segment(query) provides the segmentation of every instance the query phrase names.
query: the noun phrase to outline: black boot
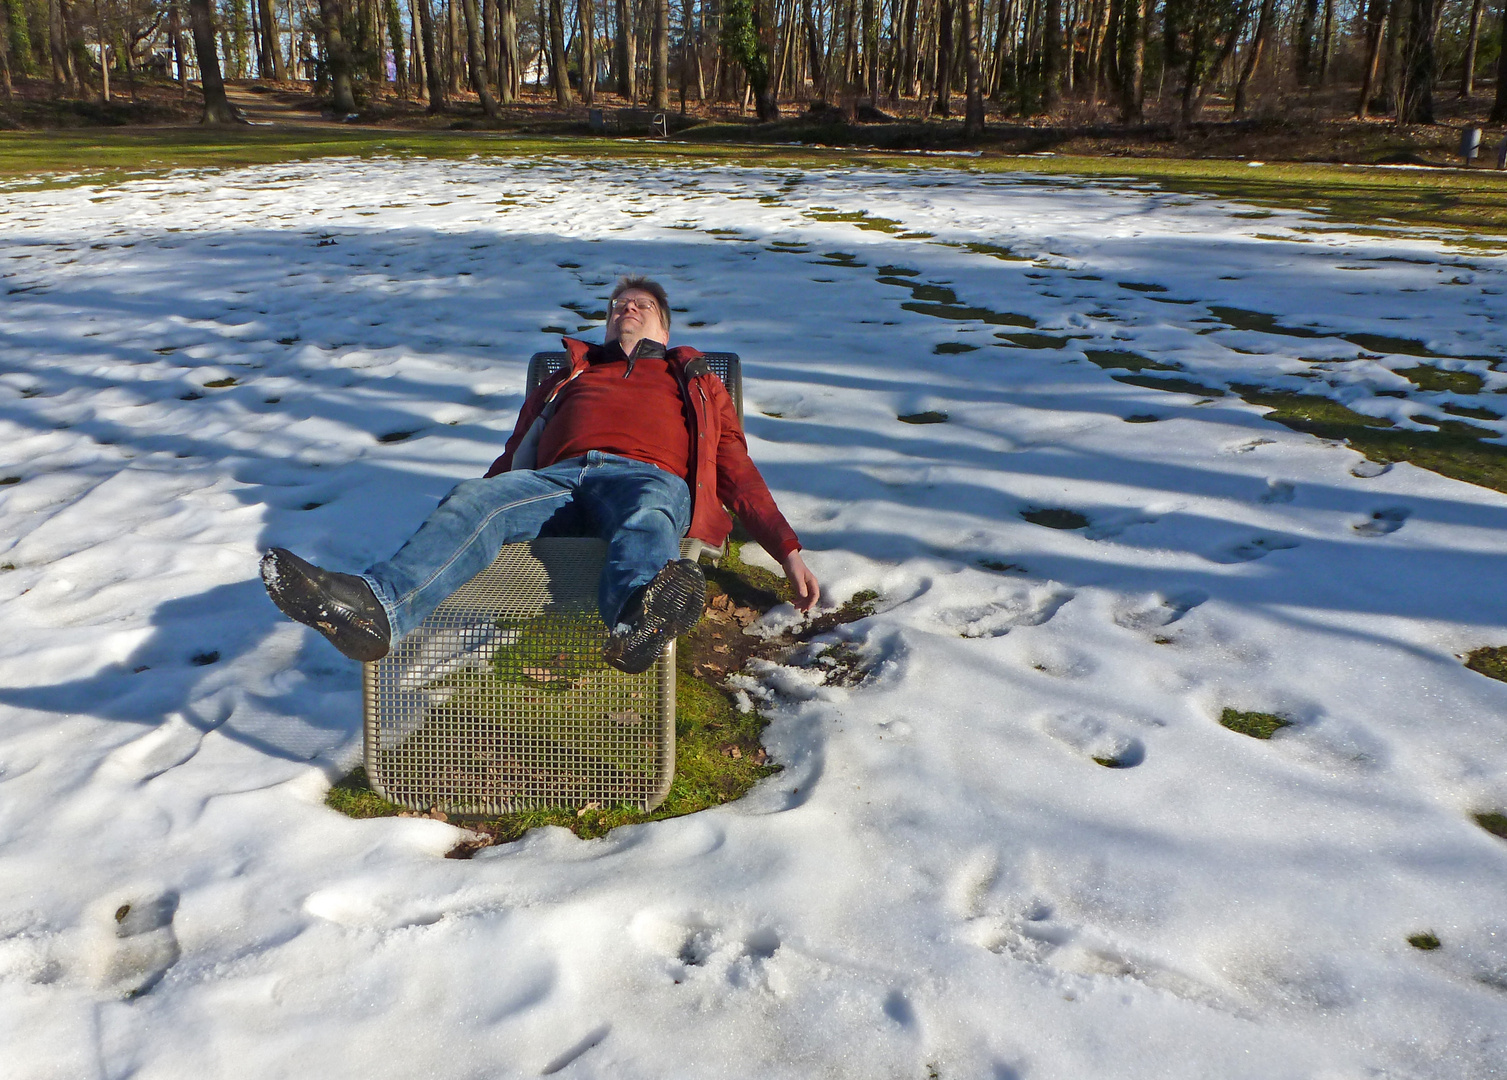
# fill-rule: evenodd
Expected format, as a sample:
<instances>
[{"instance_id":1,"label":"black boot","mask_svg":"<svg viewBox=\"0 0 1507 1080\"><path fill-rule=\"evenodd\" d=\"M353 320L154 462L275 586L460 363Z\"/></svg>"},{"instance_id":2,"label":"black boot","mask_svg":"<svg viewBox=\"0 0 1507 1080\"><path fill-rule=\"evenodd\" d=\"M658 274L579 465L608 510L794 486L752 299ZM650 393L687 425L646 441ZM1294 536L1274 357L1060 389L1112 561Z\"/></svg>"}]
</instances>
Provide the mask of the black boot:
<instances>
[{"instance_id":1,"label":"black boot","mask_svg":"<svg viewBox=\"0 0 1507 1080\"><path fill-rule=\"evenodd\" d=\"M385 611L367 582L358 576L326 571L281 548L273 548L261 560L261 576L270 598L283 613L294 620L317 629L346 657L363 662L378 661L390 651L391 630Z\"/></svg>"},{"instance_id":2,"label":"black boot","mask_svg":"<svg viewBox=\"0 0 1507 1080\"><path fill-rule=\"evenodd\" d=\"M630 674L641 673L653 665L669 642L695 625L705 606L706 579L698 564L688 558L668 562L625 608L604 649L604 659L610 666Z\"/></svg>"}]
</instances>

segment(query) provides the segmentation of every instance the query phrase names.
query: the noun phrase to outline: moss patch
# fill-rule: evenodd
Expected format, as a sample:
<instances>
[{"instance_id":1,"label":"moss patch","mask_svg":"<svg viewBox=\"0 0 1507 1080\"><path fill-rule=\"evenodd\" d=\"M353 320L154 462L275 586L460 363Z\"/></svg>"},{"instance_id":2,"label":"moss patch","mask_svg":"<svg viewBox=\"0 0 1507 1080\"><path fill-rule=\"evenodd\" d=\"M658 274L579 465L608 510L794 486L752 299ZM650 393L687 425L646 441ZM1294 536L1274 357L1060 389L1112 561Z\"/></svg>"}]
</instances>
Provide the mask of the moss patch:
<instances>
[{"instance_id":1,"label":"moss patch","mask_svg":"<svg viewBox=\"0 0 1507 1080\"><path fill-rule=\"evenodd\" d=\"M1503 839L1507 839L1507 813L1496 811L1475 813L1473 817L1477 824L1491 834Z\"/></svg>"},{"instance_id":2,"label":"moss patch","mask_svg":"<svg viewBox=\"0 0 1507 1080\"><path fill-rule=\"evenodd\" d=\"M1084 353L1088 360L1102 368L1135 372L1149 369L1154 370L1174 371L1179 370L1176 366L1159 362L1130 351L1122 350L1084 349Z\"/></svg>"},{"instance_id":3,"label":"moss patch","mask_svg":"<svg viewBox=\"0 0 1507 1080\"><path fill-rule=\"evenodd\" d=\"M1274 714L1250 711L1241 711L1227 707L1222 711L1219 722L1222 726L1232 731L1254 738L1268 740L1278 731L1292 724L1290 720Z\"/></svg>"},{"instance_id":4,"label":"moss patch","mask_svg":"<svg viewBox=\"0 0 1507 1080\"><path fill-rule=\"evenodd\" d=\"M1449 392L1467 395L1474 395L1480 392L1484 384L1482 377L1472 372L1443 370L1430 365L1419 365L1414 367L1403 369L1395 369L1395 373L1408 379L1423 390Z\"/></svg>"},{"instance_id":5,"label":"moss patch","mask_svg":"<svg viewBox=\"0 0 1507 1080\"><path fill-rule=\"evenodd\" d=\"M1226 394L1222 388L1213 387L1187 379L1175 377L1164 377L1145 375L1112 375L1115 380L1126 384L1205 397L1220 397Z\"/></svg>"},{"instance_id":6,"label":"moss patch","mask_svg":"<svg viewBox=\"0 0 1507 1080\"><path fill-rule=\"evenodd\" d=\"M1231 387L1248 403L1273 408L1267 417L1294 430L1345 442L1374 462L1404 461L1452 478L1507 492L1507 447L1481 441L1481 436L1492 436L1496 433L1466 425L1474 435L1452 428L1435 431L1398 430L1387 420L1358 413L1323 396L1269 390L1258 385L1236 384Z\"/></svg>"},{"instance_id":7,"label":"moss patch","mask_svg":"<svg viewBox=\"0 0 1507 1080\"><path fill-rule=\"evenodd\" d=\"M901 422L915 425L936 424L948 422L948 414L937 411L925 411L917 413L900 415L896 418Z\"/></svg>"},{"instance_id":8,"label":"moss patch","mask_svg":"<svg viewBox=\"0 0 1507 1080\"><path fill-rule=\"evenodd\" d=\"M360 819L378 817L393 816L406 812L405 808L384 799L373 790L364 766L357 766L334 785L326 795L325 805L349 817Z\"/></svg>"},{"instance_id":9,"label":"moss patch","mask_svg":"<svg viewBox=\"0 0 1507 1080\"><path fill-rule=\"evenodd\" d=\"M1438 949L1441 945L1439 938L1433 932L1429 931L1411 935L1407 938L1408 944L1417 949L1427 951Z\"/></svg>"},{"instance_id":10,"label":"moss patch","mask_svg":"<svg viewBox=\"0 0 1507 1080\"><path fill-rule=\"evenodd\" d=\"M1497 680L1507 682L1507 646L1499 647L1487 647L1476 648L1465 657L1465 666L1471 670Z\"/></svg>"},{"instance_id":11,"label":"moss patch","mask_svg":"<svg viewBox=\"0 0 1507 1080\"><path fill-rule=\"evenodd\" d=\"M1033 508L1020 511L1020 516L1030 523L1058 530L1076 530L1087 526L1091 523L1086 516L1074 510L1061 508Z\"/></svg>"}]
</instances>

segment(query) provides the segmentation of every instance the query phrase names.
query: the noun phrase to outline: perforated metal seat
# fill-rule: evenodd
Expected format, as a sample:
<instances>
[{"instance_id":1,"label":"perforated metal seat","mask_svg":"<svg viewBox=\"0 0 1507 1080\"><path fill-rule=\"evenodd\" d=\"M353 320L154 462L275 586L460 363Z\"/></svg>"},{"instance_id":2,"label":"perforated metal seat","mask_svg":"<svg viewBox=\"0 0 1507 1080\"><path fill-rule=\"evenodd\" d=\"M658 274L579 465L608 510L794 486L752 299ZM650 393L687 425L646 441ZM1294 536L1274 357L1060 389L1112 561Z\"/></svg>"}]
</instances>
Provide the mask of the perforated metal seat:
<instances>
[{"instance_id":1,"label":"perforated metal seat","mask_svg":"<svg viewBox=\"0 0 1507 1080\"><path fill-rule=\"evenodd\" d=\"M495 815L533 807L629 804L647 811L659 805L668 793L675 769L675 644L646 673L630 676L605 666L600 654L608 632L596 610L597 585L608 545L597 538L565 537L505 545L489 567L455 592L381 661L363 665L365 767L375 791L391 801L418 810L438 809L456 815ZM711 367L723 379L742 418L741 371L736 353L706 354ZM529 391L566 361L564 353L536 353L529 366ZM682 545L682 558L722 554L688 539Z\"/></svg>"}]
</instances>

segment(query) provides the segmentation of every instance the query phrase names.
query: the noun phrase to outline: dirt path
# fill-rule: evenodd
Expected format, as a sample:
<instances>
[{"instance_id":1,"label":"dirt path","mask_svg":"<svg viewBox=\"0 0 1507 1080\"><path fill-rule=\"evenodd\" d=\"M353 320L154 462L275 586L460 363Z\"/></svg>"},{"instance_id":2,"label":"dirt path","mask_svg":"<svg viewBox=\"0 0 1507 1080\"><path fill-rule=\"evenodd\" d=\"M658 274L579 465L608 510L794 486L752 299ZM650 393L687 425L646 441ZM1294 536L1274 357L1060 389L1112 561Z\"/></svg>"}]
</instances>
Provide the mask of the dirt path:
<instances>
[{"instance_id":1,"label":"dirt path","mask_svg":"<svg viewBox=\"0 0 1507 1080\"><path fill-rule=\"evenodd\" d=\"M346 127L340 121L328 118L302 94L271 92L253 92L242 86L226 85L226 92L228 100L248 122L258 126L289 127Z\"/></svg>"}]
</instances>

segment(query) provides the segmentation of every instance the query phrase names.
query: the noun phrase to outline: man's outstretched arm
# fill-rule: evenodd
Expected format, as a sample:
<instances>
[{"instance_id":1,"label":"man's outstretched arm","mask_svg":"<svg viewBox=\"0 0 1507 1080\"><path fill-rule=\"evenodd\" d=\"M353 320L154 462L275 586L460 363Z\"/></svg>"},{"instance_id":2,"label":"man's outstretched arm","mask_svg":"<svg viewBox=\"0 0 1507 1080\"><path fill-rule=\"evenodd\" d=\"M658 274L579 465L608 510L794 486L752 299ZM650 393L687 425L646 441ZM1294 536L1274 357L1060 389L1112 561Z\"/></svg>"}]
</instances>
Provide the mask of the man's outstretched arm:
<instances>
[{"instance_id":1,"label":"man's outstretched arm","mask_svg":"<svg viewBox=\"0 0 1507 1080\"><path fill-rule=\"evenodd\" d=\"M810 611L820 598L819 582L800 554L800 542L776 505L763 477L748 455L746 443L730 396L724 391L716 393L721 419L721 431L717 459L717 491L722 503L734 511L757 541L778 560L795 595L794 605L802 611Z\"/></svg>"}]
</instances>

